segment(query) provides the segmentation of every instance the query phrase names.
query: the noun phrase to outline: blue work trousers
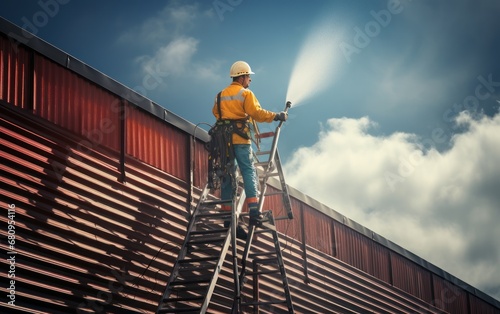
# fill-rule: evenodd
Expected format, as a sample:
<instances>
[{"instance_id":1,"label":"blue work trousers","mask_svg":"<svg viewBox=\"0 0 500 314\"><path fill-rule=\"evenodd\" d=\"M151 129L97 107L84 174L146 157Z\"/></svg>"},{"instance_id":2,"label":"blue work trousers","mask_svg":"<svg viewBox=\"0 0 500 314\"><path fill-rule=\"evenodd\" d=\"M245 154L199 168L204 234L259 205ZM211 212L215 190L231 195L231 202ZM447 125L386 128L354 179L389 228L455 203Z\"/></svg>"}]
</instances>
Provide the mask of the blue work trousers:
<instances>
[{"instance_id":1,"label":"blue work trousers","mask_svg":"<svg viewBox=\"0 0 500 314\"><path fill-rule=\"evenodd\" d=\"M253 198L257 197L257 177L253 162L252 153L252 149L250 144L236 144L233 145L235 157L236 160L234 164L234 168L232 169L233 177L235 177L236 167L239 167L243 180L246 198ZM227 176L223 178L221 185L221 199L233 199L233 190L231 176L227 175Z\"/></svg>"}]
</instances>

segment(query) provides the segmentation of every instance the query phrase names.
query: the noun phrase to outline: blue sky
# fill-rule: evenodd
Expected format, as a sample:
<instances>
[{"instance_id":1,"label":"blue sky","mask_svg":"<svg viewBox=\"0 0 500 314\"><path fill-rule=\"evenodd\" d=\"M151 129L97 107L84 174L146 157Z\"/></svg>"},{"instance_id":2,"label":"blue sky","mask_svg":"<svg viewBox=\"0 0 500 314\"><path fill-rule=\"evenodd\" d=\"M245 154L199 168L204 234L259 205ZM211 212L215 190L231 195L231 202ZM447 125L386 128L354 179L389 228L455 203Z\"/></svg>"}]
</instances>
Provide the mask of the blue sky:
<instances>
[{"instance_id":1,"label":"blue sky","mask_svg":"<svg viewBox=\"0 0 500 314\"><path fill-rule=\"evenodd\" d=\"M193 123L212 122L211 109L215 94L229 83L229 67L236 60L248 61L255 73L251 86L264 108L279 112L287 99L294 103L280 139L280 150L289 184L500 300L500 232L497 224L500 219L500 165L500 117L499 112L500 90L500 2L492 0L422 1L298 1L286 0L264 1L234 0L196 1L97 1L57 0L23 1L6 0L0 4L2 16L45 40ZM145 84L145 78L154 73L158 84ZM304 62L293 72L302 53ZM262 130L271 129L270 125L261 125Z\"/></svg>"}]
</instances>

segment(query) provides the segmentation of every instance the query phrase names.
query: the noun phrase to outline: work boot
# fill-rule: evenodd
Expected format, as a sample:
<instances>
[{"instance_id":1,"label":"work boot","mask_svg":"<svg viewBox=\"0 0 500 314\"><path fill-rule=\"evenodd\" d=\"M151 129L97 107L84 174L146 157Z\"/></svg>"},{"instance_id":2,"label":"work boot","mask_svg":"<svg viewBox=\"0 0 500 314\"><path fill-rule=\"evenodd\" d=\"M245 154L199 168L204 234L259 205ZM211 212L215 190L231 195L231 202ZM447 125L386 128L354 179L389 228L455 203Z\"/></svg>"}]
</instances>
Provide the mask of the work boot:
<instances>
[{"instance_id":1,"label":"work boot","mask_svg":"<svg viewBox=\"0 0 500 314\"><path fill-rule=\"evenodd\" d=\"M262 221L263 219L262 213L258 211L258 208L256 207L250 207L249 212L250 224L256 224Z\"/></svg>"},{"instance_id":2,"label":"work boot","mask_svg":"<svg viewBox=\"0 0 500 314\"><path fill-rule=\"evenodd\" d=\"M236 236L238 239L245 240L247 239L247 233L239 224L236 229ZM224 227L229 229L231 221L224 221Z\"/></svg>"}]
</instances>

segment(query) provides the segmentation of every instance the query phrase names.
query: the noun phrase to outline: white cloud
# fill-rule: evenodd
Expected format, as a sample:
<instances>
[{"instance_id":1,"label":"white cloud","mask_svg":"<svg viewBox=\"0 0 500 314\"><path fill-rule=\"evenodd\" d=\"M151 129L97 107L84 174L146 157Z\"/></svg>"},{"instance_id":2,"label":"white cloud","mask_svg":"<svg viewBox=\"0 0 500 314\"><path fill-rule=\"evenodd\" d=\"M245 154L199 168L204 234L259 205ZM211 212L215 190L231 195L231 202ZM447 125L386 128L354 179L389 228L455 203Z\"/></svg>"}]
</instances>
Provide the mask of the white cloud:
<instances>
[{"instance_id":1,"label":"white cloud","mask_svg":"<svg viewBox=\"0 0 500 314\"><path fill-rule=\"evenodd\" d=\"M201 11L199 4L184 4L179 1L171 1L155 16L149 18L140 24L125 32L119 37L119 41L148 47L147 52L137 57L136 62L140 65L143 81L150 76L155 78L156 82L165 85L167 78L174 79L218 79L222 61L209 60L195 61L200 42L197 38L189 35L197 27L203 27L205 23L213 19L213 13L212 9Z\"/></svg>"},{"instance_id":2,"label":"white cloud","mask_svg":"<svg viewBox=\"0 0 500 314\"><path fill-rule=\"evenodd\" d=\"M370 135L369 130L377 125L365 117L360 119L329 119L314 145L298 149L284 167L286 174L287 183L431 262L461 279L486 292L500 291L500 273L496 270L500 264L500 229L497 225L500 220L500 167L498 163L500 158L500 113L492 117L477 119L462 113L456 120L467 130L453 138L449 151L440 153L411 134L397 133L384 137ZM500 299L500 295L493 296Z\"/></svg>"},{"instance_id":3,"label":"white cloud","mask_svg":"<svg viewBox=\"0 0 500 314\"><path fill-rule=\"evenodd\" d=\"M205 18L211 19L212 15L211 11L201 11L198 4L181 4L180 1L172 1L165 6L163 10L159 11L156 16L152 16L144 21L139 25L134 26L130 29L121 34L117 41L122 42L138 44L138 43L155 46L160 45L164 46L164 44L173 39L183 35L193 29L197 23L207 22Z\"/></svg>"},{"instance_id":4,"label":"white cloud","mask_svg":"<svg viewBox=\"0 0 500 314\"><path fill-rule=\"evenodd\" d=\"M178 78L197 79L218 79L222 62L217 60L213 60L197 62L193 61L198 49L199 41L192 37L180 37L171 41L165 46L159 48L153 56L144 55L137 58L136 60L140 65L145 75L155 73L160 77L164 78L174 76L177 80Z\"/></svg>"},{"instance_id":5,"label":"white cloud","mask_svg":"<svg viewBox=\"0 0 500 314\"><path fill-rule=\"evenodd\" d=\"M172 41L165 46L158 49L153 57L146 56L142 56L137 59L146 73L154 72L161 73L164 75L182 75L186 70L191 61L192 56L196 53L198 42L197 40L191 37L186 38L182 37Z\"/></svg>"}]
</instances>

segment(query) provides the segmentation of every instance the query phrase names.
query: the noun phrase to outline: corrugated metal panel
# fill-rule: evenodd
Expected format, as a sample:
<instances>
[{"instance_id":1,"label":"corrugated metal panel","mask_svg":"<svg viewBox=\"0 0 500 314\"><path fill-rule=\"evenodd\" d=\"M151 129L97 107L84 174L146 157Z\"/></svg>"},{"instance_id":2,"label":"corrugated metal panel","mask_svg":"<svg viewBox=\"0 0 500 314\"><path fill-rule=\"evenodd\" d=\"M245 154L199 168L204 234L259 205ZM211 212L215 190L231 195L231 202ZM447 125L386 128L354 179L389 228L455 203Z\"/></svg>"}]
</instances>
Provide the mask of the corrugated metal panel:
<instances>
[{"instance_id":1,"label":"corrugated metal panel","mask_svg":"<svg viewBox=\"0 0 500 314\"><path fill-rule=\"evenodd\" d=\"M390 250L375 242L372 242L372 260L373 262L371 274L377 278L387 283L392 284L391 276L390 257Z\"/></svg>"},{"instance_id":2,"label":"corrugated metal panel","mask_svg":"<svg viewBox=\"0 0 500 314\"><path fill-rule=\"evenodd\" d=\"M338 222L334 222L337 257L341 260L380 279L387 283L391 283L390 250L373 241L366 236Z\"/></svg>"},{"instance_id":3,"label":"corrugated metal panel","mask_svg":"<svg viewBox=\"0 0 500 314\"><path fill-rule=\"evenodd\" d=\"M457 286L450 283L442 278L436 277L438 276L433 276L433 283L434 293L433 304L437 307L446 311L450 313L456 313L465 312L463 310L468 308L467 294L464 290Z\"/></svg>"},{"instance_id":4,"label":"corrugated metal panel","mask_svg":"<svg viewBox=\"0 0 500 314\"><path fill-rule=\"evenodd\" d=\"M323 252L327 254L333 255L335 243L333 243L333 233L331 221L331 218L307 206L303 206L303 212L305 240L306 244L318 249Z\"/></svg>"},{"instance_id":5,"label":"corrugated metal panel","mask_svg":"<svg viewBox=\"0 0 500 314\"><path fill-rule=\"evenodd\" d=\"M101 88L80 77L74 73L40 55L36 55L34 67L34 113L60 126L89 139L91 146L101 145L116 150L120 149L120 121L119 112L121 100L115 96L105 91Z\"/></svg>"},{"instance_id":6,"label":"corrugated metal panel","mask_svg":"<svg viewBox=\"0 0 500 314\"><path fill-rule=\"evenodd\" d=\"M189 148L189 136L180 130L166 124L154 117L139 109L130 107L127 112L126 139L127 154L175 176L183 180L188 180L188 173L190 157L188 154Z\"/></svg>"},{"instance_id":7,"label":"corrugated metal panel","mask_svg":"<svg viewBox=\"0 0 500 314\"><path fill-rule=\"evenodd\" d=\"M302 230L302 218L301 211L302 203L292 198L290 199L292 211L294 217L292 220L286 219L276 221L276 227L278 231L286 236L299 242L299 243L303 241ZM274 217L281 217L285 216L283 203L281 195L275 195L265 199L264 206L263 208L267 210L273 210ZM267 188L268 193L276 193L279 191L271 186Z\"/></svg>"},{"instance_id":8,"label":"corrugated metal panel","mask_svg":"<svg viewBox=\"0 0 500 314\"><path fill-rule=\"evenodd\" d=\"M300 281L300 256L297 251L286 252L284 256L287 264L287 273L291 278L293 293L299 299L297 305L298 313L427 313L442 313L442 311L435 308L418 299L410 297L406 293L387 284L339 260L312 248L308 248L309 274L310 283L306 284Z\"/></svg>"},{"instance_id":9,"label":"corrugated metal panel","mask_svg":"<svg viewBox=\"0 0 500 314\"><path fill-rule=\"evenodd\" d=\"M128 184L117 183L116 157L103 155L89 149L84 153L77 150L78 142L62 139L61 129L55 129L13 116L5 116L7 110L2 110L0 121L2 137L0 144L0 167L2 208L6 208L8 204L15 204L16 242L16 304L18 308L27 307L33 314L37 311L45 313L69 313L78 309L83 313L103 312L116 313L128 309L133 313L139 309L152 312L158 301L158 292L165 283L170 268L177 254L178 244L182 239L186 220L184 216L187 193L186 183L146 165L131 160L127 162ZM5 241L1 243L1 249L6 251ZM6 215L1 215L2 222L6 222ZM2 236L6 235L6 229L1 229Z\"/></svg>"},{"instance_id":10,"label":"corrugated metal panel","mask_svg":"<svg viewBox=\"0 0 500 314\"><path fill-rule=\"evenodd\" d=\"M23 47L19 45L15 45L4 36L0 35L0 99L15 106L23 108L27 107L28 90L27 85L29 84L28 80L30 53Z\"/></svg>"},{"instance_id":11,"label":"corrugated metal panel","mask_svg":"<svg viewBox=\"0 0 500 314\"><path fill-rule=\"evenodd\" d=\"M193 181L194 186L201 188L205 185L208 179L207 175L208 171L208 151L205 147L205 142L197 140L196 141L193 146L193 153L194 157L192 161L192 168L194 172L193 176L194 182ZM193 138L190 139L193 141Z\"/></svg>"},{"instance_id":12,"label":"corrugated metal panel","mask_svg":"<svg viewBox=\"0 0 500 314\"><path fill-rule=\"evenodd\" d=\"M470 314L496 314L500 313L500 309L496 308L489 304L485 302L481 299L473 295L469 294L470 306Z\"/></svg>"},{"instance_id":13,"label":"corrugated metal panel","mask_svg":"<svg viewBox=\"0 0 500 314\"><path fill-rule=\"evenodd\" d=\"M397 254L391 254L391 261L393 285L396 287L401 289L429 303L433 301L432 294L432 284L430 272L401 256Z\"/></svg>"},{"instance_id":14,"label":"corrugated metal panel","mask_svg":"<svg viewBox=\"0 0 500 314\"><path fill-rule=\"evenodd\" d=\"M339 223L334 223L337 256L341 260L351 265L368 273L373 273L371 260L372 256L371 249L371 243L370 239Z\"/></svg>"}]
</instances>

